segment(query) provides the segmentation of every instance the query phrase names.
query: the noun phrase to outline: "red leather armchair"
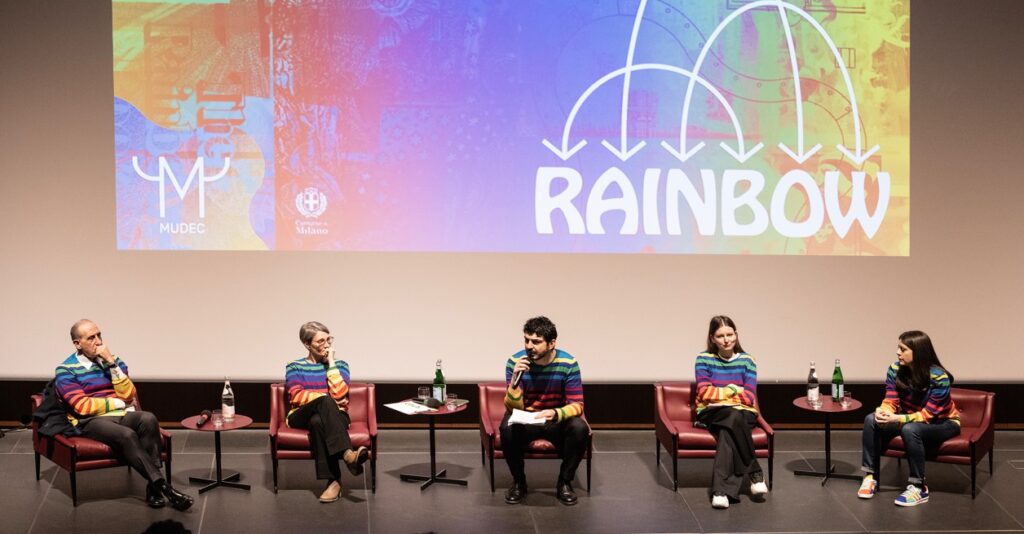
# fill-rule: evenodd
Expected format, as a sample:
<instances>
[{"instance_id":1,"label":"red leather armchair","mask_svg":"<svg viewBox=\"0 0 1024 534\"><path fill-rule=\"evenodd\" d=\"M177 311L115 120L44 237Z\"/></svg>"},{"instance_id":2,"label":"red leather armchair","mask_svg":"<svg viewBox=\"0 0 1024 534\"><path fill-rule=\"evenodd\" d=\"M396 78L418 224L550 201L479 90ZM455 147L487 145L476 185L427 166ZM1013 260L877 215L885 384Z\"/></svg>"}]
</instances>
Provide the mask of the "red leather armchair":
<instances>
[{"instance_id":1,"label":"red leather armchair","mask_svg":"<svg viewBox=\"0 0 1024 534\"><path fill-rule=\"evenodd\" d=\"M69 472L71 492L74 506L77 506L77 472L111 467L128 466L126 462L121 458L107 445L95 440L81 436L69 437L58 435L51 438L38 433L39 422L33 419L32 426L32 434L35 462L35 473L37 481L40 479L41 457L45 457L61 468ZM160 428L161 442L161 458L164 463L166 480L171 481L172 437L166 430ZM32 409L33 413L43 401L42 395L31 395Z\"/></svg>"},{"instance_id":2,"label":"red leather armchair","mask_svg":"<svg viewBox=\"0 0 1024 534\"><path fill-rule=\"evenodd\" d=\"M659 465L661 446L673 457L673 489L678 491L678 458L714 458L717 446L716 438L709 430L693 426L696 419L696 405L695 401L696 385L691 382L662 382L654 384L655 392L656 459ZM773 476L774 442L774 431L759 413L757 424L752 433L757 457L768 459L768 484L771 489Z\"/></svg>"},{"instance_id":3,"label":"red leather armchair","mask_svg":"<svg viewBox=\"0 0 1024 534\"><path fill-rule=\"evenodd\" d=\"M969 465L971 469L971 484L972 500L976 495L976 466L984 456L988 455L990 475L993 471L994 417L994 393L983 391L959 388L950 388L950 394L961 415L961 434L946 441L936 450L927 452L926 459L938 462ZM884 455L901 459L906 456L903 440L901 436L897 436L889 442ZM876 465L880 465L876 458Z\"/></svg>"},{"instance_id":4,"label":"red leather armchair","mask_svg":"<svg viewBox=\"0 0 1024 534\"><path fill-rule=\"evenodd\" d=\"M480 415L481 461L485 465L485 459L489 459L491 491L495 492L494 463L495 458L503 459L504 455L501 446L500 425L506 413L504 398L506 394L506 382L489 382L478 384ZM525 459L560 459L558 451L549 440L539 439L529 443ZM589 493L591 486L591 465L593 449L592 440L593 433L588 424L588 428L590 440L585 454L586 468L586 488Z\"/></svg>"},{"instance_id":5,"label":"red leather armchair","mask_svg":"<svg viewBox=\"0 0 1024 534\"><path fill-rule=\"evenodd\" d=\"M278 492L278 474L279 460L309 460L313 458L310 446L308 431L287 427L286 418L289 404L283 383L271 384L271 409L269 431L273 475L274 493ZM376 489L377 426L375 404L375 384L353 382L349 384L349 401L348 411L351 421L349 434L354 447L366 446L369 451L371 478L371 490L374 494Z\"/></svg>"}]
</instances>

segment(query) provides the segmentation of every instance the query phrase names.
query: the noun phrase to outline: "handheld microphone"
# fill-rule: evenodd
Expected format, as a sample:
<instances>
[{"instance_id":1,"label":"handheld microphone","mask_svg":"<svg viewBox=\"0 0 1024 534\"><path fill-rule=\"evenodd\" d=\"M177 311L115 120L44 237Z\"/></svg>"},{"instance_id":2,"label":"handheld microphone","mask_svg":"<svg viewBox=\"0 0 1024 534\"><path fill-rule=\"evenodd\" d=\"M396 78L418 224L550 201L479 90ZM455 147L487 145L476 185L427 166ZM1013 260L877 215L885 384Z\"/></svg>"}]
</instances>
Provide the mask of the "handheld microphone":
<instances>
[{"instance_id":1,"label":"handheld microphone","mask_svg":"<svg viewBox=\"0 0 1024 534\"><path fill-rule=\"evenodd\" d=\"M203 410L201 413L199 418L197 422L197 427L202 427L211 417L213 413L209 410Z\"/></svg>"},{"instance_id":2,"label":"handheld microphone","mask_svg":"<svg viewBox=\"0 0 1024 534\"><path fill-rule=\"evenodd\" d=\"M520 370L513 373L511 383L511 388L518 388L520 382L523 374L523 371Z\"/></svg>"}]
</instances>

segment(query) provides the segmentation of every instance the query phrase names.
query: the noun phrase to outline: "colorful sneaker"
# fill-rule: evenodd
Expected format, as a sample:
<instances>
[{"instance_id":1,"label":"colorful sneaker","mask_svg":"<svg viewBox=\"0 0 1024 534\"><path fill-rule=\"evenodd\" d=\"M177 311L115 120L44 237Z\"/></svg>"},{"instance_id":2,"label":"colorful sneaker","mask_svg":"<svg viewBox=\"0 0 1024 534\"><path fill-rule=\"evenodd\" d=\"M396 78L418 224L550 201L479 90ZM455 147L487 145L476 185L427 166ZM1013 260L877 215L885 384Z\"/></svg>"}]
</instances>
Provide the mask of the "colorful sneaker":
<instances>
[{"instance_id":1,"label":"colorful sneaker","mask_svg":"<svg viewBox=\"0 0 1024 534\"><path fill-rule=\"evenodd\" d=\"M712 507L718 509L727 509L729 506L729 498L725 495L715 494L712 498Z\"/></svg>"},{"instance_id":2,"label":"colorful sneaker","mask_svg":"<svg viewBox=\"0 0 1024 534\"><path fill-rule=\"evenodd\" d=\"M895 504L899 506L909 507L918 505L927 502L929 497L927 486L919 487L913 484L909 484L906 490L895 499Z\"/></svg>"},{"instance_id":3,"label":"colorful sneaker","mask_svg":"<svg viewBox=\"0 0 1024 534\"><path fill-rule=\"evenodd\" d=\"M864 476L862 483L857 493L858 497L862 499L872 499L877 491L877 481L870 474Z\"/></svg>"}]
</instances>

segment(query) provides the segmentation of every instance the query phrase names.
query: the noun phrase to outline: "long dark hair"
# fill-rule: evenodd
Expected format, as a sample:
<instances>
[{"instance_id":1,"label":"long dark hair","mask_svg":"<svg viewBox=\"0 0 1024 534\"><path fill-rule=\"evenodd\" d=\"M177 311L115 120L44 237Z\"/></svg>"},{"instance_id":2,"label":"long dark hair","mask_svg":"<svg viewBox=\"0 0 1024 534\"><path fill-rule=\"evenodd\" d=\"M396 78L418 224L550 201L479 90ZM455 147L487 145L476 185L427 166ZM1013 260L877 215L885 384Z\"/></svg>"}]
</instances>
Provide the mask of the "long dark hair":
<instances>
[{"instance_id":1,"label":"long dark hair","mask_svg":"<svg viewBox=\"0 0 1024 534\"><path fill-rule=\"evenodd\" d=\"M707 340L707 352L713 354L718 355L718 346L713 342L713 338L718 329L724 326L727 326L737 330L735 323L730 317L722 315L711 317ZM737 332L737 337L734 349L734 353L741 353L745 352L742 347Z\"/></svg>"},{"instance_id":2,"label":"long dark hair","mask_svg":"<svg viewBox=\"0 0 1024 534\"><path fill-rule=\"evenodd\" d=\"M902 333L899 337L899 341L913 351L912 361L906 365L901 365L897 373L896 382L897 388L907 390L926 390L931 383L930 371L933 366L941 367L948 376L952 385L954 377L941 363L935 351L930 337L922 331L913 330Z\"/></svg>"}]
</instances>

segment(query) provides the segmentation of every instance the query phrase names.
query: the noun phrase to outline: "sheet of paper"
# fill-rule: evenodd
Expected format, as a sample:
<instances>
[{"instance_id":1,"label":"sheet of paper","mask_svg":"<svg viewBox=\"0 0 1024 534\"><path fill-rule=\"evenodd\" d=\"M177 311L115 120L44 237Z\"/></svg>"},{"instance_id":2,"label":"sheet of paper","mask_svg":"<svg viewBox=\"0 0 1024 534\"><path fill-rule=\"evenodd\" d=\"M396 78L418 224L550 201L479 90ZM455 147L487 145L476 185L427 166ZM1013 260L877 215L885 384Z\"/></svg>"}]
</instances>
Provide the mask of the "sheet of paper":
<instances>
[{"instance_id":1,"label":"sheet of paper","mask_svg":"<svg viewBox=\"0 0 1024 534\"><path fill-rule=\"evenodd\" d=\"M386 404L384 406L408 415L426 412L436 412L437 410L415 402L409 401L403 401L401 402Z\"/></svg>"},{"instance_id":2,"label":"sheet of paper","mask_svg":"<svg viewBox=\"0 0 1024 534\"><path fill-rule=\"evenodd\" d=\"M536 412L530 412L522 410L514 409L509 419L509 424L542 425L546 423L546 420L542 418L538 418Z\"/></svg>"}]
</instances>

